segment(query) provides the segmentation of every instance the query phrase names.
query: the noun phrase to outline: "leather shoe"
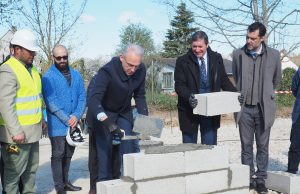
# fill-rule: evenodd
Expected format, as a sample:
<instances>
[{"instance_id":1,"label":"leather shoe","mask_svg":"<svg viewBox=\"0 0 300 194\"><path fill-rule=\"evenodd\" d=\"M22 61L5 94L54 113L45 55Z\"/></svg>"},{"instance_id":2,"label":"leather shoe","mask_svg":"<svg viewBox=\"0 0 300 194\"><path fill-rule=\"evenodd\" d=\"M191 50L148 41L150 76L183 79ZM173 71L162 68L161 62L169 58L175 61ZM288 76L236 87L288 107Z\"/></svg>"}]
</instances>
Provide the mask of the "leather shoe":
<instances>
[{"instance_id":1,"label":"leather shoe","mask_svg":"<svg viewBox=\"0 0 300 194\"><path fill-rule=\"evenodd\" d=\"M266 187L264 183L257 183L257 188L256 189L259 194L264 194L268 193L268 189Z\"/></svg>"},{"instance_id":2,"label":"leather shoe","mask_svg":"<svg viewBox=\"0 0 300 194\"><path fill-rule=\"evenodd\" d=\"M77 186L72 185L69 181L66 185L65 183L64 190L67 191L78 191L82 190L82 188Z\"/></svg>"}]
</instances>

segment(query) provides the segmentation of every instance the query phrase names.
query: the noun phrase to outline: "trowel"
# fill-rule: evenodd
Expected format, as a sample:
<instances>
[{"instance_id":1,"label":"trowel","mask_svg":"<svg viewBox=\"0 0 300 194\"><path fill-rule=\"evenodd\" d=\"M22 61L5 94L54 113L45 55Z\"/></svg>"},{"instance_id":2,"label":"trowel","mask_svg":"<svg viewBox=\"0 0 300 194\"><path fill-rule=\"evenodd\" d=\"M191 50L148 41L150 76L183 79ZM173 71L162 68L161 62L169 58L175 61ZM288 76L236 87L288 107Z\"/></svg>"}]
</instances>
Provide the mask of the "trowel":
<instances>
[{"instance_id":1,"label":"trowel","mask_svg":"<svg viewBox=\"0 0 300 194\"><path fill-rule=\"evenodd\" d=\"M136 118L134 122L133 129L133 133L134 131L135 135L126 135L121 139L124 140L130 140L135 139L146 140L150 139L150 136L160 138L162 132L163 126L164 128L164 123L162 119L149 116L141 115L139 114Z\"/></svg>"}]
</instances>

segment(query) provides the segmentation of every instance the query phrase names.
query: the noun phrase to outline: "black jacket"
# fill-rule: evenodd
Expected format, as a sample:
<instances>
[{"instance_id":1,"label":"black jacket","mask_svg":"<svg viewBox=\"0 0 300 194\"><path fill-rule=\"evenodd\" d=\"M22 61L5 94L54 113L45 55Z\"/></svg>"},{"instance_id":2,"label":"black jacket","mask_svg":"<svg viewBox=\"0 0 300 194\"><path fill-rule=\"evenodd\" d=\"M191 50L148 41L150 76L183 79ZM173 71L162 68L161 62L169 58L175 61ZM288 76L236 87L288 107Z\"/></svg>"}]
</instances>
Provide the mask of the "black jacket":
<instances>
[{"instance_id":1,"label":"black jacket","mask_svg":"<svg viewBox=\"0 0 300 194\"><path fill-rule=\"evenodd\" d=\"M146 69L144 64L142 63L137 71L131 76L127 76L123 70L121 61L120 61L119 57L115 57L109 62L100 69L97 74L95 78L95 82L89 92L88 109L92 115L93 119L97 119L97 115L101 112L104 112L110 119L114 120L118 117L121 116L133 123L133 118L131 108L131 98L133 97L136 103L136 107L139 114L148 115L148 111L145 96L145 81Z\"/></svg>"},{"instance_id":2,"label":"black jacket","mask_svg":"<svg viewBox=\"0 0 300 194\"><path fill-rule=\"evenodd\" d=\"M199 66L197 58L194 54L191 49L184 55L177 58L174 76L175 82L175 90L178 95L178 109L180 129L185 132L193 132L198 129L197 127L198 125L196 121L197 119L197 115L194 115L188 101L191 94L198 94L200 87L200 73ZM236 89L230 81L226 73L222 57L219 53L212 51L209 46L207 50L208 58L208 65L209 79L211 92L218 92L222 90L227 91L236 91ZM213 116L214 121L213 125L217 128L221 127L220 126L220 115L216 116Z\"/></svg>"}]
</instances>

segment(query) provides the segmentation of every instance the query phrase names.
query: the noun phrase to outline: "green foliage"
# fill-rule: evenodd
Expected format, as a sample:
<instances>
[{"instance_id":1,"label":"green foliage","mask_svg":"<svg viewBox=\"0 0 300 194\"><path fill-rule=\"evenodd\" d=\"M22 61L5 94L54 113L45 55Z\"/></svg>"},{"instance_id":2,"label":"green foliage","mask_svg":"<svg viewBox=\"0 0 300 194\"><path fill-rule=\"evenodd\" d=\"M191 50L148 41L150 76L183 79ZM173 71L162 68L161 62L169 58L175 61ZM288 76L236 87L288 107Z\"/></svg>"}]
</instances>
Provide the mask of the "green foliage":
<instances>
[{"instance_id":1,"label":"green foliage","mask_svg":"<svg viewBox=\"0 0 300 194\"><path fill-rule=\"evenodd\" d=\"M283 76L281 81L279 85L276 90L279 91L289 91L291 90L291 86L292 78L296 71L294 69L290 68L287 68L283 70ZM291 94L277 94L276 97L276 101L277 105L280 109L280 107L292 106L294 102L295 99L293 95Z\"/></svg>"},{"instance_id":2,"label":"green foliage","mask_svg":"<svg viewBox=\"0 0 300 194\"><path fill-rule=\"evenodd\" d=\"M83 79L86 79L87 77L85 65L84 59L82 58L80 59L79 59L72 63L70 66L75 69L81 74Z\"/></svg>"},{"instance_id":3,"label":"green foliage","mask_svg":"<svg viewBox=\"0 0 300 194\"><path fill-rule=\"evenodd\" d=\"M147 91L146 94L147 104L154 107L156 110L167 111L171 110L175 110L177 106L177 96L172 96L168 94L155 92L152 95L150 91Z\"/></svg>"},{"instance_id":4,"label":"green foliage","mask_svg":"<svg viewBox=\"0 0 300 194\"><path fill-rule=\"evenodd\" d=\"M151 55L155 51L154 42L152 36L152 32L147 28L141 24L129 24L129 25L122 28L120 36L121 42L119 46L119 48L116 52L116 54L120 54L121 52L128 44L133 43L137 44L144 48L145 52L145 56Z\"/></svg>"},{"instance_id":5,"label":"green foliage","mask_svg":"<svg viewBox=\"0 0 300 194\"><path fill-rule=\"evenodd\" d=\"M190 46L190 40L192 33L196 31L198 29L191 26L194 22L194 17L192 12L188 10L187 11L186 5L185 3L181 3L177 8L176 13L177 14L171 22L171 29L169 29L166 36L167 40L163 42L164 48L163 56L166 57L177 57L187 52L187 51Z\"/></svg>"}]
</instances>

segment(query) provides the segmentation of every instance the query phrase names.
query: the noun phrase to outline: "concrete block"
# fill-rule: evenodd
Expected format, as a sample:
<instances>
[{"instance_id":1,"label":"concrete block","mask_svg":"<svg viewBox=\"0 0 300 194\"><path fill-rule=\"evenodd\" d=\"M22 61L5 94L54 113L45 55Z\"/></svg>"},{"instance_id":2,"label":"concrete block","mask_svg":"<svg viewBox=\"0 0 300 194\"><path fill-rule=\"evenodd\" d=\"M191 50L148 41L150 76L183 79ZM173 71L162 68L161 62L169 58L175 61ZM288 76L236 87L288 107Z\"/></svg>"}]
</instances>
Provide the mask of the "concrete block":
<instances>
[{"instance_id":1,"label":"concrete block","mask_svg":"<svg viewBox=\"0 0 300 194\"><path fill-rule=\"evenodd\" d=\"M244 187L249 187L250 177L250 170L248 165L236 164L230 164L229 171L229 181L230 187L231 189L235 188Z\"/></svg>"},{"instance_id":2,"label":"concrete block","mask_svg":"<svg viewBox=\"0 0 300 194\"><path fill-rule=\"evenodd\" d=\"M97 183L97 194L121 194L119 193L126 194L132 194L132 192L131 188L133 185L133 183L122 181L124 180L118 179L113 180L100 182Z\"/></svg>"},{"instance_id":3,"label":"concrete block","mask_svg":"<svg viewBox=\"0 0 300 194\"><path fill-rule=\"evenodd\" d=\"M227 147L223 146L215 146L214 148L210 149L205 149L185 152L185 172L188 173L200 172L205 171L221 169L230 167L229 166L229 156Z\"/></svg>"},{"instance_id":4,"label":"concrete block","mask_svg":"<svg viewBox=\"0 0 300 194\"><path fill-rule=\"evenodd\" d=\"M185 166L184 163L184 152L176 152L178 153L155 154L141 154L143 153L125 154L124 157L124 176L129 177L136 181L146 179L152 178L163 177L172 175L183 174Z\"/></svg>"},{"instance_id":5,"label":"concrete block","mask_svg":"<svg viewBox=\"0 0 300 194\"><path fill-rule=\"evenodd\" d=\"M227 92L223 91L225 92L217 92L201 94L196 94L195 97L198 101L198 105L193 109L193 113L196 114L207 116L211 116L230 113L237 112L239 112L241 108L240 104L238 100L238 95L239 97L240 93L234 92Z\"/></svg>"},{"instance_id":6,"label":"concrete block","mask_svg":"<svg viewBox=\"0 0 300 194\"><path fill-rule=\"evenodd\" d=\"M300 194L300 175L291 174L286 172L280 171L269 171L268 173L268 177L266 181L266 187L272 190L273 190L287 194Z\"/></svg>"},{"instance_id":7,"label":"concrete block","mask_svg":"<svg viewBox=\"0 0 300 194\"><path fill-rule=\"evenodd\" d=\"M136 192L133 193L138 194L185 194L185 180L184 176L180 177L175 177L159 179L152 180L146 181L140 181L136 182Z\"/></svg>"},{"instance_id":8,"label":"concrete block","mask_svg":"<svg viewBox=\"0 0 300 194\"><path fill-rule=\"evenodd\" d=\"M214 171L203 173L195 174L186 176L186 194L190 194L211 193L223 190L228 189L228 170L220 170L218 171Z\"/></svg>"},{"instance_id":9,"label":"concrete block","mask_svg":"<svg viewBox=\"0 0 300 194\"><path fill-rule=\"evenodd\" d=\"M228 191L217 192L214 194L249 194L249 188L241 188L241 189L228 190Z\"/></svg>"}]
</instances>

